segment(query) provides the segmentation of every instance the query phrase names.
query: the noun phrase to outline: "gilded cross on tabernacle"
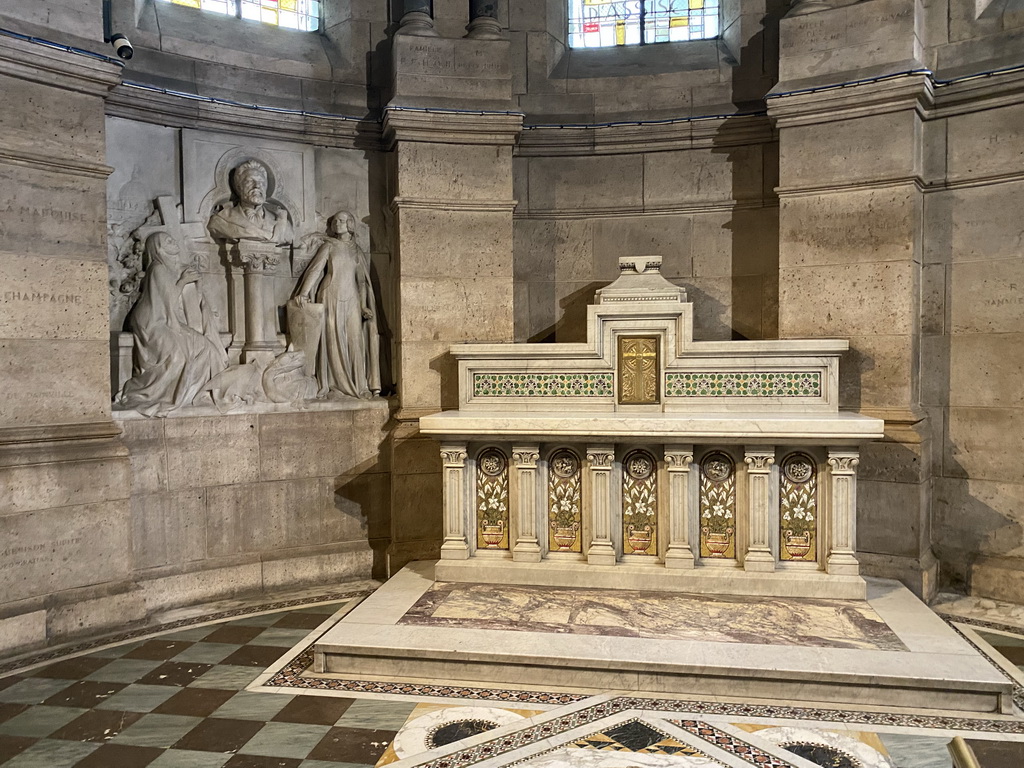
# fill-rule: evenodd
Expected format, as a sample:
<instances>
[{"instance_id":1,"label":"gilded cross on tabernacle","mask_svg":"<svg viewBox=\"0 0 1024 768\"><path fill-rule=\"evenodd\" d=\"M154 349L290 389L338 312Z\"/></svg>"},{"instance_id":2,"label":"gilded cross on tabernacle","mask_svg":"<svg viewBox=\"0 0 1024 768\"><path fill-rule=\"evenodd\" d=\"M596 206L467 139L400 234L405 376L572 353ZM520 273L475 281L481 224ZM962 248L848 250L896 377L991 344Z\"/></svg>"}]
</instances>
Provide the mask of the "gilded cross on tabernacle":
<instances>
[{"instance_id":1,"label":"gilded cross on tabernacle","mask_svg":"<svg viewBox=\"0 0 1024 768\"><path fill-rule=\"evenodd\" d=\"M619 404L649 404L659 402L659 348L658 337L620 336L618 342Z\"/></svg>"}]
</instances>

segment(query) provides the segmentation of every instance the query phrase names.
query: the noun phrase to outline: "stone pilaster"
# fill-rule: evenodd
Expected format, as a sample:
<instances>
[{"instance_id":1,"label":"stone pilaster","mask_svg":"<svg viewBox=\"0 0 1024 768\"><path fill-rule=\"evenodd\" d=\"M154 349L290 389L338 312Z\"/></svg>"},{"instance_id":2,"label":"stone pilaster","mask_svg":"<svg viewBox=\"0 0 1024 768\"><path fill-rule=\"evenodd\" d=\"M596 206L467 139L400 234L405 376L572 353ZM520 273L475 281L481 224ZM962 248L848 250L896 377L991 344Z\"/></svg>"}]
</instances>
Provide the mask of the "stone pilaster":
<instances>
[{"instance_id":1,"label":"stone pilaster","mask_svg":"<svg viewBox=\"0 0 1024 768\"><path fill-rule=\"evenodd\" d=\"M611 471L614 458L614 447L610 445L594 445L587 448L587 467L590 474L590 505L592 540L587 553L588 563L599 565L615 565L617 557L611 537L613 510L611 500Z\"/></svg>"},{"instance_id":2,"label":"stone pilaster","mask_svg":"<svg viewBox=\"0 0 1024 768\"><path fill-rule=\"evenodd\" d=\"M829 543L826 567L828 573L839 575L858 575L859 565L855 552L857 523L857 485L856 468L859 463L859 452L842 449L829 449L828 456L830 486L831 512L829 523Z\"/></svg>"},{"instance_id":3,"label":"stone pilaster","mask_svg":"<svg viewBox=\"0 0 1024 768\"><path fill-rule=\"evenodd\" d=\"M242 362L258 361L264 365L268 364L279 354L285 350L285 346L278 340L276 310L273 304L273 275L282 257L282 248L272 244L249 241L242 241L237 244L237 259L243 272L245 312L245 340L242 349Z\"/></svg>"},{"instance_id":4,"label":"stone pilaster","mask_svg":"<svg viewBox=\"0 0 1024 768\"><path fill-rule=\"evenodd\" d=\"M693 465L693 447L689 445L670 445L665 447L664 453L668 482L667 492L669 527L668 547L665 556L665 564L666 568L685 569L693 568L695 559L689 539L691 518L694 512L690 507L690 482Z\"/></svg>"},{"instance_id":5,"label":"stone pilaster","mask_svg":"<svg viewBox=\"0 0 1024 768\"><path fill-rule=\"evenodd\" d=\"M512 151L522 127L522 115L512 112L508 41L397 35L392 42L394 95L385 111L384 135L390 154L395 267L393 277L397 307L393 323L399 402L393 454L393 541L390 554L392 572L407 561L432 556L439 544L442 516L439 502L440 468L424 473L421 461L406 462L400 454L426 455L415 428L419 416L458 406L457 367L447 349L458 342L504 342L513 341ZM405 473L404 466L419 466L422 471Z\"/></svg>"},{"instance_id":6,"label":"stone pilaster","mask_svg":"<svg viewBox=\"0 0 1024 768\"><path fill-rule=\"evenodd\" d=\"M466 535L466 529L468 513L466 507L466 479L465 466L467 455L466 443L445 443L441 446L444 480L444 540L440 552L442 559L467 559L469 555L469 548Z\"/></svg>"},{"instance_id":7,"label":"stone pilaster","mask_svg":"<svg viewBox=\"0 0 1024 768\"><path fill-rule=\"evenodd\" d=\"M886 440L864 448L859 551L869 574L897 578L926 598L935 590L935 561L930 549L932 428L921 405L921 304L924 199L921 191L930 179L929 126L924 119L933 100L933 86L920 61L920 6L900 0L881 0L874 7L858 4L783 19L780 24L780 82L768 97L769 113L779 133L779 338L849 337L852 349L841 361L840 407L886 419ZM847 43L849 29L879 30L884 24L885 34L874 47Z\"/></svg>"},{"instance_id":8,"label":"stone pilaster","mask_svg":"<svg viewBox=\"0 0 1024 768\"><path fill-rule=\"evenodd\" d=\"M513 560L525 562L539 562L541 558L541 550L538 538L538 498L537 471L539 456L539 445L519 445L512 448L513 465L516 473L516 504L518 528L518 535L513 551Z\"/></svg>"},{"instance_id":9,"label":"stone pilaster","mask_svg":"<svg viewBox=\"0 0 1024 768\"><path fill-rule=\"evenodd\" d=\"M4 545L0 562L0 655L62 639L73 632L101 632L142 618L146 614L140 591L131 592L132 554L129 461L118 427L111 419L109 301L106 244L106 185L104 101L121 76L118 62L9 37L0 37L0 87L6 95L4 129L0 136L0 284L0 347L3 364L0 368L0 508ZM77 607L100 595L125 595L117 610L99 616Z\"/></svg>"},{"instance_id":10,"label":"stone pilaster","mask_svg":"<svg viewBox=\"0 0 1024 768\"><path fill-rule=\"evenodd\" d=\"M746 553L743 559L743 566L746 571L770 572L775 570L775 559L772 553L770 541L771 529L771 512L773 501L771 491L771 474L775 459L775 448L760 446L753 447L749 446L745 449L744 461L747 467L746 473L748 496L748 544Z\"/></svg>"}]
</instances>

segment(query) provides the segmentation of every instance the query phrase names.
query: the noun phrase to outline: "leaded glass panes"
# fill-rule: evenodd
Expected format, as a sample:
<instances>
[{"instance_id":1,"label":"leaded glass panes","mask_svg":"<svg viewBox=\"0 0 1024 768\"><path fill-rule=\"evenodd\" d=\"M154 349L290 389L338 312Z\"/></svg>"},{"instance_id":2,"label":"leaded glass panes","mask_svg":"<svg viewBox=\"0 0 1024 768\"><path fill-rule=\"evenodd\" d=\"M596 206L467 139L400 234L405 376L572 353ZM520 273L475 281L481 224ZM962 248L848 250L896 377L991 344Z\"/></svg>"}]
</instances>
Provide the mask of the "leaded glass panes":
<instances>
[{"instance_id":1,"label":"leaded glass panes","mask_svg":"<svg viewBox=\"0 0 1024 768\"><path fill-rule=\"evenodd\" d=\"M569 45L573 48L590 48L703 39L716 37L719 32L719 0L569 0Z\"/></svg>"},{"instance_id":2,"label":"leaded glass panes","mask_svg":"<svg viewBox=\"0 0 1024 768\"><path fill-rule=\"evenodd\" d=\"M320 10L320 0L162 0L171 3L262 22L278 26L306 31L314 31L319 28Z\"/></svg>"}]
</instances>

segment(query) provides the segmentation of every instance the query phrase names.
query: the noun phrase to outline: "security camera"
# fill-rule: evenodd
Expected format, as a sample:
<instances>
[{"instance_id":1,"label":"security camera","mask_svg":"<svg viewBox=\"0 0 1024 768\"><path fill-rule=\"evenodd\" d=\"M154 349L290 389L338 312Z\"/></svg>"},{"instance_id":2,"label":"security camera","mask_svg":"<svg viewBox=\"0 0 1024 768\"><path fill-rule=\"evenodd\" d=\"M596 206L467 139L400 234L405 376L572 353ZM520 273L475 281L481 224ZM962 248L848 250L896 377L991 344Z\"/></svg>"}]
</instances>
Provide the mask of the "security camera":
<instances>
[{"instance_id":1,"label":"security camera","mask_svg":"<svg viewBox=\"0 0 1024 768\"><path fill-rule=\"evenodd\" d=\"M132 58L134 53L134 48L126 36L120 33L115 33L110 39L110 43L114 48L117 56L123 59L128 60Z\"/></svg>"}]
</instances>

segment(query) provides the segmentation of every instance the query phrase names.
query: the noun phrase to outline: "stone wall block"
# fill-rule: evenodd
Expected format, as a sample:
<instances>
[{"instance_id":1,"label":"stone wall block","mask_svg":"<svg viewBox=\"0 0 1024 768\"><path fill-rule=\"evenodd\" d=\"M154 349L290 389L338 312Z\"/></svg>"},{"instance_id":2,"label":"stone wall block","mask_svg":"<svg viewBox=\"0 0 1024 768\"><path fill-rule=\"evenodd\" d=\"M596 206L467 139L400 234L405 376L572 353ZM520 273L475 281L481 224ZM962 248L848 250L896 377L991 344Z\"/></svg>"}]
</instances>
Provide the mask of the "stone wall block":
<instances>
[{"instance_id":1,"label":"stone wall block","mask_svg":"<svg viewBox=\"0 0 1024 768\"><path fill-rule=\"evenodd\" d=\"M300 478L334 476L350 470L353 464L350 441L353 430L353 411L316 411L300 413L262 414L258 417L260 474L260 480L286 480Z\"/></svg>"},{"instance_id":2,"label":"stone wall block","mask_svg":"<svg viewBox=\"0 0 1024 768\"><path fill-rule=\"evenodd\" d=\"M256 594L263 589L263 571L260 561L238 565L196 571L142 581L140 585L147 611L151 613L174 607L199 604L216 600L222 600L237 596Z\"/></svg>"},{"instance_id":3,"label":"stone wall block","mask_svg":"<svg viewBox=\"0 0 1024 768\"><path fill-rule=\"evenodd\" d=\"M701 148L643 154L643 182L644 204L646 208L673 207L682 205L737 200L760 200L762 196L762 158L759 144L745 147Z\"/></svg>"},{"instance_id":4,"label":"stone wall block","mask_svg":"<svg viewBox=\"0 0 1024 768\"><path fill-rule=\"evenodd\" d=\"M1017 408L985 408L951 407L948 411L948 424L947 441L944 447L943 472L946 477L969 477L973 480L985 480L1014 483L1024 483L1024 464L1019 460L1024 453L1024 412Z\"/></svg>"},{"instance_id":5,"label":"stone wall block","mask_svg":"<svg viewBox=\"0 0 1024 768\"><path fill-rule=\"evenodd\" d=\"M403 341L421 341L446 340L450 342L475 341L510 341L512 328L512 284L510 279L472 278L466 279L454 276L446 279L425 279L411 278L403 281L400 290L402 302L401 332ZM459 315L438 311L444 307L459 307Z\"/></svg>"},{"instance_id":6,"label":"stone wall block","mask_svg":"<svg viewBox=\"0 0 1024 768\"><path fill-rule=\"evenodd\" d=\"M459 397L457 364L454 357L449 353L450 341L409 341L398 344L398 355L401 365L398 380L398 391L403 409L423 408L433 410L458 407Z\"/></svg>"},{"instance_id":7,"label":"stone wall block","mask_svg":"<svg viewBox=\"0 0 1024 768\"><path fill-rule=\"evenodd\" d=\"M112 501L7 515L3 519L5 536L0 548L0 593L7 602L42 596L80 587L126 579L131 571L131 536L126 501Z\"/></svg>"},{"instance_id":8,"label":"stone wall block","mask_svg":"<svg viewBox=\"0 0 1024 768\"><path fill-rule=\"evenodd\" d=\"M165 423L165 436L167 456L168 483L170 490L255 482L259 479L260 468L259 441L256 416L239 415L234 416L187 418L168 418Z\"/></svg>"},{"instance_id":9,"label":"stone wall block","mask_svg":"<svg viewBox=\"0 0 1024 768\"><path fill-rule=\"evenodd\" d=\"M128 462L119 458L58 461L34 464L29 463L0 467L0 488L5 489L0 495L0 515L83 505L124 498L130 481L130 470Z\"/></svg>"},{"instance_id":10,"label":"stone wall block","mask_svg":"<svg viewBox=\"0 0 1024 768\"><path fill-rule=\"evenodd\" d=\"M560 230L563 225L571 228L577 224L577 220L563 221L549 219L518 218L513 221L513 262L514 280L517 285L525 281L555 280L555 259L553 255L558 247ZM592 234L587 237L589 246L593 247L589 242Z\"/></svg>"},{"instance_id":11,"label":"stone wall block","mask_svg":"<svg viewBox=\"0 0 1024 768\"><path fill-rule=\"evenodd\" d=\"M321 515L323 499L322 484L319 478L212 487L207 489L207 545L210 558L256 552L272 552L277 549L315 545L321 543L322 529Z\"/></svg>"},{"instance_id":12,"label":"stone wall block","mask_svg":"<svg viewBox=\"0 0 1024 768\"><path fill-rule=\"evenodd\" d=\"M5 255L0 260L0 327L8 338L31 339L106 339L109 335L107 268L103 263Z\"/></svg>"},{"instance_id":13,"label":"stone wall block","mask_svg":"<svg viewBox=\"0 0 1024 768\"><path fill-rule=\"evenodd\" d=\"M321 544L386 539L390 534L391 516L390 512L391 478L386 474L362 474L358 475L344 475L327 482L329 486L324 494L323 522Z\"/></svg>"},{"instance_id":14,"label":"stone wall block","mask_svg":"<svg viewBox=\"0 0 1024 768\"><path fill-rule=\"evenodd\" d=\"M948 403L953 406L1015 408L1024 408L1024 333L959 334L941 339L948 346L949 370L944 382L948 388ZM942 387L943 379L939 379L938 387Z\"/></svg>"},{"instance_id":15,"label":"stone wall block","mask_svg":"<svg viewBox=\"0 0 1024 768\"><path fill-rule=\"evenodd\" d=\"M910 335L915 329L915 316L917 312L917 264L905 262L886 262L843 265L818 266L780 269L780 331L786 337L873 335ZM807 310L811 307L823 308L821 312Z\"/></svg>"},{"instance_id":16,"label":"stone wall block","mask_svg":"<svg viewBox=\"0 0 1024 768\"><path fill-rule=\"evenodd\" d=\"M173 493L164 493L133 497L131 502L134 566L138 570L166 566L182 566L193 561L200 561L206 558L207 523L206 488L184 490Z\"/></svg>"},{"instance_id":17,"label":"stone wall block","mask_svg":"<svg viewBox=\"0 0 1024 768\"><path fill-rule=\"evenodd\" d=\"M105 182L102 178L80 176L0 163L0 224L4 232L3 249L8 252L70 259L76 261L92 260L103 263L106 259L104 234L106 229Z\"/></svg>"},{"instance_id":18,"label":"stone wall block","mask_svg":"<svg viewBox=\"0 0 1024 768\"><path fill-rule=\"evenodd\" d=\"M302 557L265 561L261 563L262 571L261 583L264 590L269 593L286 588L314 584L336 584L369 578L373 561L373 554L369 549L359 548Z\"/></svg>"},{"instance_id":19,"label":"stone wall block","mask_svg":"<svg viewBox=\"0 0 1024 768\"><path fill-rule=\"evenodd\" d=\"M131 468L131 487L133 495L147 495L166 491L168 487L166 452L164 441L164 419L133 418L119 420L118 423L122 430L122 440L128 449Z\"/></svg>"},{"instance_id":20,"label":"stone wall block","mask_svg":"<svg viewBox=\"0 0 1024 768\"><path fill-rule=\"evenodd\" d=\"M958 478L936 477L933 482L934 518L933 526L937 552L945 567L952 567L961 578L966 578L967 566L980 552L995 556L1024 557L1024 484Z\"/></svg>"},{"instance_id":21,"label":"stone wall block","mask_svg":"<svg viewBox=\"0 0 1024 768\"><path fill-rule=\"evenodd\" d=\"M397 151L399 180L398 194L403 197L454 200L507 200L512 198L511 174L512 148L508 146L464 145L421 142L402 142Z\"/></svg>"},{"instance_id":22,"label":"stone wall block","mask_svg":"<svg viewBox=\"0 0 1024 768\"><path fill-rule=\"evenodd\" d=\"M1024 104L1016 104L998 109L974 111L949 117L947 121L948 152L947 157L947 168L948 178L955 180L983 175L1003 175L1007 168L1019 168L1024 166Z\"/></svg>"},{"instance_id":23,"label":"stone wall block","mask_svg":"<svg viewBox=\"0 0 1024 768\"><path fill-rule=\"evenodd\" d=\"M611 155L593 157L529 158L529 188L530 210L534 212L551 210L640 209L643 204L643 179L644 155Z\"/></svg>"},{"instance_id":24,"label":"stone wall block","mask_svg":"<svg viewBox=\"0 0 1024 768\"><path fill-rule=\"evenodd\" d=\"M659 255L663 257L662 274L670 279L687 277L694 274L692 242L696 216L682 215L647 216L636 216L593 219L593 264L589 272L576 271L572 278L559 276L559 279L614 281L619 275L618 258L624 255Z\"/></svg>"},{"instance_id":25,"label":"stone wall block","mask_svg":"<svg viewBox=\"0 0 1024 768\"><path fill-rule=\"evenodd\" d=\"M400 232L415 233L414 237L404 239L401 250L401 271L403 280L413 278L446 279L453 275L463 278L510 278L512 269L508 251L513 229L508 212L495 212L456 210L429 210L404 208L400 214Z\"/></svg>"},{"instance_id":26,"label":"stone wall block","mask_svg":"<svg viewBox=\"0 0 1024 768\"><path fill-rule=\"evenodd\" d=\"M46 621L46 610L39 610L12 616L0 620L0 655L6 656L13 655L23 649L44 644L47 638Z\"/></svg>"},{"instance_id":27,"label":"stone wall block","mask_svg":"<svg viewBox=\"0 0 1024 768\"><path fill-rule=\"evenodd\" d=\"M914 340L911 336L883 335L867 336L849 335L850 351L842 356L840 366L840 407L845 409L876 408L906 408L911 399L914 388L916 355ZM842 332L837 331L834 335L841 336Z\"/></svg>"},{"instance_id":28,"label":"stone wall block","mask_svg":"<svg viewBox=\"0 0 1024 768\"><path fill-rule=\"evenodd\" d=\"M0 134L6 147L12 152L52 158L65 158L93 163L104 163L104 119L101 104L94 96L57 89L45 84L31 82L0 74L0 89L17 108L4 109L0 117Z\"/></svg>"},{"instance_id":29,"label":"stone wall block","mask_svg":"<svg viewBox=\"0 0 1024 768\"><path fill-rule=\"evenodd\" d=\"M110 420L109 381L109 340L0 340L0 389L5 393L0 402L0 422L8 426L18 426L89 422Z\"/></svg>"},{"instance_id":30,"label":"stone wall block","mask_svg":"<svg viewBox=\"0 0 1024 768\"><path fill-rule=\"evenodd\" d=\"M920 217L920 195L910 186L873 190L848 190L840 194L786 197L781 201L779 242L780 246L780 261L784 267L831 265L894 261L904 262L913 258Z\"/></svg>"},{"instance_id":31,"label":"stone wall block","mask_svg":"<svg viewBox=\"0 0 1024 768\"><path fill-rule=\"evenodd\" d=\"M1002 334L1019 332L1024 326L1024 252L1015 258L954 264L950 270L949 308L950 330L953 334Z\"/></svg>"},{"instance_id":32,"label":"stone wall block","mask_svg":"<svg viewBox=\"0 0 1024 768\"><path fill-rule=\"evenodd\" d=\"M442 510L440 504L425 505L423 499L442 499L442 476L440 471L435 474L397 474L392 477L392 535L395 543L426 541L436 542L437 549L443 537L442 522Z\"/></svg>"},{"instance_id":33,"label":"stone wall block","mask_svg":"<svg viewBox=\"0 0 1024 768\"><path fill-rule=\"evenodd\" d=\"M915 510L921 507L924 486L917 484L857 480L857 551L911 558L917 558L922 547L922 526L919 516L911 514L894 514L895 510Z\"/></svg>"}]
</instances>

